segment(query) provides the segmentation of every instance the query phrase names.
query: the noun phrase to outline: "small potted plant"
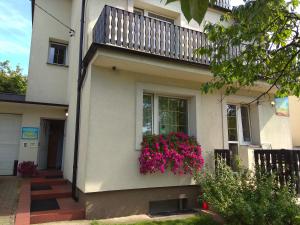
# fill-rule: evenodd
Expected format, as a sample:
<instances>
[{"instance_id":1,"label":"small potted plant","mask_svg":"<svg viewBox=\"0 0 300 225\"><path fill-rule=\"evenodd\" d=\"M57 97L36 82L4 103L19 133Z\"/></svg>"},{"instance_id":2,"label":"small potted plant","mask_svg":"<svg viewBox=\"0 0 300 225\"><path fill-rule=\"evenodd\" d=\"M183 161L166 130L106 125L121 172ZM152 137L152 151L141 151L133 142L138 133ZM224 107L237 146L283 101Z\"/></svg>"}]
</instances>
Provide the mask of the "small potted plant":
<instances>
[{"instance_id":1,"label":"small potted plant","mask_svg":"<svg viewBox=\"0 0 300 225\"><path fill-rule=\"evenodd\" d=\"M18 170L17 168L19 174L23 177L33 177L37 175L37 165L33 164L35 163L31 161L25 161L20 163L19 162L18 168Z\"/></svg>"},{"instance_id":2,"label":"small potted plant","mask_svg":"<svg viewBox=\"0 0 300 225\"><path fill-rule=\"evenodd\" d=\"M204 194L202 193L201 193L198 198L198 202L199 206L202 210L209 210L209 208L208 204L205 200L204 198Z\"/></svg>"}]
</instances>

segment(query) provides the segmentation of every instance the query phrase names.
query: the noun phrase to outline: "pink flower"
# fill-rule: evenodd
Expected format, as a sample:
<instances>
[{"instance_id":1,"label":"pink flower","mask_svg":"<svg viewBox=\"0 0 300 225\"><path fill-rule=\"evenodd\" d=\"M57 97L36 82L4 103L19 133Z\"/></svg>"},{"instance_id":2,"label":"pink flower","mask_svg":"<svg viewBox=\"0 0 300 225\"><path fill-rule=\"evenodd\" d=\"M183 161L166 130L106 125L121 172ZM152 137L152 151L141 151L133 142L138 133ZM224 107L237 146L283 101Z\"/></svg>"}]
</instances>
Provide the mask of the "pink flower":
<instances>
[{"instance_id":1,"label":"pink flower","mask_svg":"<svg viewBox=\"0 0 300 225\"><path fill-rule=\"evenodd\" d=\"M175 133L173 132L166 136L162 135L154 135L145 137L142 143L142 149L141 154L139 158L140 166L140 172L143 174L160 172L163 173L169 168L174 174L184 175L182 174L191 174L194 169L199 170L203 167L204 161L202 155L202 150L200 145L199 145L194 137L190 137L183 133Z\"/></svg>"}]
</instances>

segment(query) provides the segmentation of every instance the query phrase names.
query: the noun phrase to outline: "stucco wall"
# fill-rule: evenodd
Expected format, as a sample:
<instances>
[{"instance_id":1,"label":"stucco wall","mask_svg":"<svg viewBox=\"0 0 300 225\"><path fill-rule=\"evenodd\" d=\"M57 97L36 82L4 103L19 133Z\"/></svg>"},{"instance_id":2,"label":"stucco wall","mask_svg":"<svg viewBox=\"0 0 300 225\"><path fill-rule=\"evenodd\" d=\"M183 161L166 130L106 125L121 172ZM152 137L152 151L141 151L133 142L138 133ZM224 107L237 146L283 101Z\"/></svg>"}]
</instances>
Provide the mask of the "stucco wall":
<instances>
[{"instance_id":1,"label":"stucco wall","mask_svg":"<svg viewBox=\"0 0 300 225\"><path fill-rule=\"evenodd\" d=\"M275 113L275 108L271 106L271 101L265 100L258 105L259 116L260 138L262 146L269 146L273 149L280 149L282 148L289 149L293 148L289 117L277 116Z\"/></svg>"},{"instance_id":2,"label":"stucco wall","mask_svg":"<svg viewBox=\"0 0 300 225\"><path fill-rule=\"evenodd\" d=\"M139 171L138 158L141 152L136 149L136 106L137 84L143 83L160 86L164 85L166 90L170 87L180 90L183 88L193 93L199 93L196 125L197 132L197 138L204 150L204 154L207 164L212 164L213 149L218 148L223 148L222 121L220 97L219 93L208 95L200 95L200 82L192 82L145 75L139 73L135 73L123 71L116 71L99 67L92 67L91 76L90 111L88 139L88 145L80 147L80 151L86 152L86 174L84 187L80 181L80 189L84 192L91 192L128 189L187 185L192 183L189 177L182 177L169 174L141 175ZM242 101L246 97L235 96L236 101Z\"/></svg>"},{"instance_id":3,"label":"stucco wall","mask_svg":"<svg viewBox=\"0 0 300 225\"><path fill-rule=\"evenodd\" d=\"M293 146L295 147L299 147L300 145L300 102L298 97L292 96L293 97L289 97L289 118L291 129Z\"/></svg>"},{"instance_id":4,"label":"stucco wall","mask_svg":"<svg viewBox=\"0 0 300 225\"><path fill-rule=\"evenodd\" d=\"M0 102L0 113L17 114L22 115L22 122L21 127L35 127L40 128L40 122L41 118L48 119L58 119L62 120L66 119L65 114L65 109L60 107L52 107L48 106L34 105L14 103L10 103ZM19 161L32 161L37 162L38 153L39 145L39 140L34 140L32 141L28 140L24 140L20 139ZM25 148L24 143L28 143Z\"/></svg>"},{"instance_id":5,"label":"stucco wall","mask_svg":"<svg viewBox=\"0 0 300 225\"><path fill-rule=\"evenodd\" d=\"M71 180L72 178L73 157L74 147L75 123L76 101L76 93L78 70L79 35L80 27L80 18L81 0L72 0L71 8L71 27L76 31L75 36L69 39L69 60L67 96L67 101L69 104L69 112L66 141L64 160L64 174L67 179ZM84 47L84 52L86 52L92 42L92 30L105 4L132 11L134 5L139 5L147 3L147 7L155 7L159 6L163 13L169 13L178 15L180 12L180 8L178 3L173 3L166 6L164 3L159 0L152 1L136 0L137 1L129 0L104 0L100 1L96 0L89 0L86 6L85 24ZM189 25L181 14L178 21L175 22L183 26L201 30L202 28L193 22ZM220 16L220 12L213 10L209 10L206 17L209 21L209 17L213 21Z\"/></svg>"},{"instance_id":6,"label":"stucco wall","mask_svg":"<svg viewBox=\"0 0 300 225\"><path fill-rule=\"evenodd\" d=\"M67 93L68 67L48 64L49 42L50 39L68 43L70 38L69 34L69 30L60 24L40 9L35 6L34 21L32 31L31 49L30 58L28 78L28 87L26 97L27 101L35 101L55 103L66 104L67 102ZM71 18L71 12L72 0L36 0L36 3L48 11L64 23L70 26Z\"/></svg>"}]
</instances>

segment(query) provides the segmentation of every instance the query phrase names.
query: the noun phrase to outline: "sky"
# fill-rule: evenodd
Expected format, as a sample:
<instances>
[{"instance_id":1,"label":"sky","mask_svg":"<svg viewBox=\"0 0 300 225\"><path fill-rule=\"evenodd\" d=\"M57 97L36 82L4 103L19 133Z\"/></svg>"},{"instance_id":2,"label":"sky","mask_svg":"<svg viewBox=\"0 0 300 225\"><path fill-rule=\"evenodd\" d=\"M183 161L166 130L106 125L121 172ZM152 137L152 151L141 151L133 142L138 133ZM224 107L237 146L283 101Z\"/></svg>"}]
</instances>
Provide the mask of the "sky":
<instances>
[{"instance_id":1,"label":"sky","mask_svg":"<svg viewBox=\"0 0 300 225\"><path fill-rule=\"evenodd\" d=\"M30 49L31 39L31 31L32 26L31 21L31 2L28 0L0 0L0 61L9 60L13 68L18 64L23 70L23 74L28 74L28 69ZM231 5L238 5L243 3L243 0L231 0Z\"/></svg>"},{"instance_id":2,"label":"sky","mask_svg":"<svg viewBox=\"0 0 300 225\"><path fill-rule=\"evenodd\" d=\"M0 61L9 60L12 66L20 65L23 70L23 74L28 74L28 68L30 48L31 38L31 4L29 0L0 0L0 57Z\"/></svg>"}]
</instances>

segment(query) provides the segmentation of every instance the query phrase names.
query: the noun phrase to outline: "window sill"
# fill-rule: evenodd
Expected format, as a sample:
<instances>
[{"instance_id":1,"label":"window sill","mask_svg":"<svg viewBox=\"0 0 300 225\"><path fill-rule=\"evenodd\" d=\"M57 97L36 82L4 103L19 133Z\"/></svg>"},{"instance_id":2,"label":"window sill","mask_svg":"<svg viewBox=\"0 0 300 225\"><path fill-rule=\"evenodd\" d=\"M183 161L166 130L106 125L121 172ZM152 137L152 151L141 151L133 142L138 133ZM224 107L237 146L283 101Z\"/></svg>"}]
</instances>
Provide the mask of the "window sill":
<instances>
[{"instance_id":1,"label":"window sill","mask_svg":"<svg viewBox=\"0 0 300 225\"><path fill-rule=\"evenodd\" d=\"M70 66L68 65L59 64L51 63L47 62L46 64L48 65L55 66L68 68Z\"/></svg>"}]
</instances>

